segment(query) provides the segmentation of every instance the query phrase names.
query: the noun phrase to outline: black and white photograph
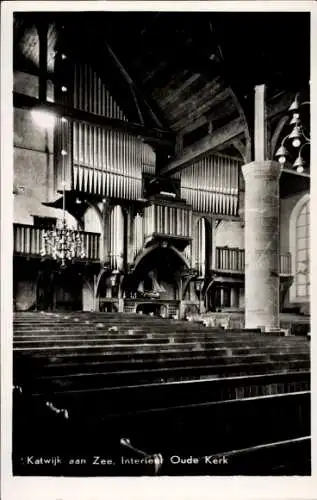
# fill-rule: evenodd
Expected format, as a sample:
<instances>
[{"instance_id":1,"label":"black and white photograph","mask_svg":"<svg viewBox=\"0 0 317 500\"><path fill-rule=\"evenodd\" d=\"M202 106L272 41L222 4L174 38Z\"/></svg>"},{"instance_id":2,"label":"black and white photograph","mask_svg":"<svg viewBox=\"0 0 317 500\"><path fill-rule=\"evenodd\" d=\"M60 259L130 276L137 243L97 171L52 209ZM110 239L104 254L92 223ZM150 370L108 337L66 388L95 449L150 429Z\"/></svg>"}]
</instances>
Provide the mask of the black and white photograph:
<instances>
[{"instance_id":1,"label":"black and white photograph","mask_svg":"<svg viewBox=\"0 0 317 500\"><path fill-rule=\"evenodd\" d=\"M13 165L12 183L5 185L12 198L12 374L12 476L86 477L311 476L310 164L311 152L311 12L224 11L116 10L90 11L88 1L81 10L15 11L12 22L12 63Z\"/></svg>"}]
</instances>

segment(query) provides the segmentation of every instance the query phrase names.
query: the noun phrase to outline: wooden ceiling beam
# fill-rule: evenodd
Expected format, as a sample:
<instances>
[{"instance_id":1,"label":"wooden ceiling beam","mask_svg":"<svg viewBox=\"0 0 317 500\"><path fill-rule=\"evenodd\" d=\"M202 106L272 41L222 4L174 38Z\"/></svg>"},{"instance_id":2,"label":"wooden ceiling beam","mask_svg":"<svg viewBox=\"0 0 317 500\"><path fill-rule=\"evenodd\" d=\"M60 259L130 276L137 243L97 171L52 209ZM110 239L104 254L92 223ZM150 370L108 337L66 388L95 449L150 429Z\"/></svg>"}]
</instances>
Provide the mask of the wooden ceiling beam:
<instances>
[{"instance_id":1,"label":"wooden ceiling beam","mask_svg":"<svg viewBox=\"0 0 317 500\"><path fill-rule=\"evenodd\" d=\"M213 103L207 116L212 120L216 120L223 117L227 115L233 114L234 111L238 115L239 113L233 100L228 89L227 89L221 93L221 98L217 99L217 103L213 102Z\"/></svg>"},{"instance_id":2,"label":"wooden ceiling beam","mask_svg":"<svg viewBox=\"0 0 317 500\"><path fill-rule=\"evenodd\" d=\"M201 156L215 149L220 145L233 139L244 132L245 124L243 119L237 118L229 123L225 126L219 129L214 131L212 135L208 136L187 148L184 149L181 156L175 158L160 170L161 175L169 175L185 167L188 163L192 162Z\"/></svg>"},{"instance_id":3,"label":"wooden ceiling beam","mask_svg":"<svg viewBox=\"0 0 317 500\"><path fill-rule=\"evenodd\" d=\"M187 148L183 150L182 154L174 158L174 159L161 169L162 175L169 175L183 168L188 164L204 154L217 149L220 145L228 144L237 138L243 137L245 133L246 127L245 119L241 117L232 121L225 126L215 130L212 135L208 136ZM269 101L267 107L267 119L271 120L273 118L287 111L294 97L295 96L291 93L281 95L276 102Z\"/></svg>"},{"instance_id":4,"label":"wooden ceiling beam","mask_svg":"<svg viewBox=\"0 0 317 500\"><path fill-rule=\"evenodd\" d=\"M181 84L178 88L173 91L174 90L170 90L167 94L166 97L160 100L160 104L163 108L164 107L171 103L176 101L181 95L184 91L200 78L202 77L199 73L195 73L185 80L183 84Z\"/></svg>"},{"instance_id":5,"label":"wooden ceiling beam","mask_svg":"<svg viewBox=\"0 0 317 500\"><path fill-rule=\"evenodd\" d=\"M204 115L202 116L201 116L194 121L191 121L178 130L181 135L184 135L202 126L206 123L208 122L208 120L206 116Z\"/></svg>"},{"instance_id":6,"label":"wooden ceiling beam","mask_svg":"<svg viewBox=\"0 0 317 500\"><path fill-rule=\"evenodd\" d=\"M279 99L272 99L268 100L267 105L267 114L268 118L272 118L284 113L287 111L290 105L294 99L296 93L294 92L288 92L283 94L281 95L283 96L279 96Z\"/></svg>"},{"instance_id":7,"label":"wooden ceiling beam","mask_svg":"<svg viewBox=\"0 0 317 500\"><path fill-rule=\"evenodd\" d=\"M203 115L207 116L206 117L206 121L211 121L215 119L219 118L219 115L213 114L213 107L217 106L228 97L229 93L227 88L214 96L215 97L210 96L211 98L204 102L199 106L198 104L189 112L183 115L177 120L170 125L173 130L182 131L192 123L197 120ZM220 106L219 109L219 113L222 113L221 116L223 116Z\"/></svg>"},{"instance_id":8,"label":"wooden ceiling beam","mask_svg":"<svg viewBox=\"0 0 317 500\"><path fill-rule=\"evenodd\" d=\"M246 152L246 145L242 140L245 136L244 132L235 138L230 140L227 142L222 144L215 149L215 152L221 152L225 151L225 154L227 154L225 150L231 147L234 147L236 151L236 155L232 155L237 159L241 161L242 159L245 164L249 161L247 161Z\"/></svg>"},{"instance_id":9,"label":"wooden ceiling beam","mask_svg":"<svg viewBox=\"0 0 317 500\"><path fill-rule=\"evenodd\" d=\"M141 84L143 85L147 85L155 76L158 73L163 69L164 69L167 67L168 63L164 61L162 61L150 71L145 73L141 78Z\"/></svg>"},{"instance_id":10,"label":"wooden ceiling beam","mask_svg":"<svg viewBox=\"0 0 317 500\"><path fill-rule=\"evenodd\" d=\"M202 89L197 92L188 95L187 99L179 99L178 102L174 102L163 108L164 112L168 114L172 119L178 117L180 113L185 109L196 108L207 101L209 102L214 99L217 94L221 91L222 87L221 83L217 78L215 80L204 85Z\"/></svg>"},{"instance_id":11,"label":"wooden ceiling beam","mask_svg":"<svg viewBox=\"0 0 317 500\"><path fill-rule=\"evenodd\" d=\"M170 75L170 80L167 85L156 87L152 92L152 94L153 98L158 100L165 97L168 92L169 92L178 88L178 87L184 80L188 78L189 72L187 69L174 73Z\"/></svg>"}]
</instances>

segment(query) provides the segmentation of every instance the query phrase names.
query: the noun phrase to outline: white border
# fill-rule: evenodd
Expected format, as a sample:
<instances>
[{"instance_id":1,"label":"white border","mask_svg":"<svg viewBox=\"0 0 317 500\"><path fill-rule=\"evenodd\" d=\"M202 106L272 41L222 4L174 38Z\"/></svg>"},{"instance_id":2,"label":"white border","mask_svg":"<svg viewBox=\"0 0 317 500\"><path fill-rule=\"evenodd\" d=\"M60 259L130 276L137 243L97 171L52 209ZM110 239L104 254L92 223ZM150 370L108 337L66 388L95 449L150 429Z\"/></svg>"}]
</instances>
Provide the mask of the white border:
<instances>
[{"instance_id":1,"label":"white border","mask_svg":"<svg viewBox=\"0 0 317 500\"><path fill-rule=\"evenodd\" d=\"M11 352L12 328L11 324L12 306L12 184L13 171L12 146L13 137L12 129L12 11L53 11L112 10L125 11L149 10L172 11L178 10L231 11L310 11L312 15L312 53L315 53L317 37L317 7L315 2L302 0L294 1L268 1L247 1L163 2L137 2L127 1L91 2L47 1L3 2L1 6L1 131L1 237L1 364L1 384L2 392L1 406L2 432L1 438L2 500L27 500L46 499L63 500L67 498L82 499L150 499L169 498L186 500L196 498L226 498L263 499L267 498L282 499L317 499L316 468L316 451L313 446L313 476L309 478L249 478L245 477L217 478L111 478L72 479L68 478L11 478L11 377L12 373ZM315 392L313 386L312 395L312 417L313 435L316 434L317 417ZM311 76L312 94L314 98L316 88L316 64L312 56ZM312 138L317 129L316 107L312 98ZM315 266L314 252L312 252L312 296L314 297L315 286L314 277ZM312 241L315 242L315 225L312 217ZM313 140L312 147L312 158L316 158L316 147ZM311 196L311 212L314 213L315 198ZM315 358L315 343L312 339L313 360ZM314 187L314 168L312 168L312 184ZM312 380L314 380L315 362L312 369ZM294 56L294 71L296 71L296 56ZM295 32L288 35L297 37Z\"/></svg>"},{"instance_id":2,"label":"white border","mask_svg":"<svg viewBox=\"0 0 317 500\"><path fill-rule=\"evenodd\" d=\"M23 0L25 1L8 1L4 2L6 10L10 12L24 11L99 11L103 10L116 11L223 11L227 12L232 11L282 11L313 11L314 0L227 0L179 0L173 1L163 0L157 1L141 0L112 0L104 1L100 0L72 1L67 0L45 1Z\"/></svg>"}]
</instances>

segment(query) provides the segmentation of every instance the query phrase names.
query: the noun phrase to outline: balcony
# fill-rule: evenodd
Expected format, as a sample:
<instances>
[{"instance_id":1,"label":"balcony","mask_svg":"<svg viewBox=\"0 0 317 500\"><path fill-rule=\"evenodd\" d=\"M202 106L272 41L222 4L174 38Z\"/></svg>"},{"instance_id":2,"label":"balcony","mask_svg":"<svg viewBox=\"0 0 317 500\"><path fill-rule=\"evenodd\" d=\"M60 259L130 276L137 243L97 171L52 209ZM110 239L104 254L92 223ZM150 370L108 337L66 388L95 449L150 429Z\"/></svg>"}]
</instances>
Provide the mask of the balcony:
<instances>
[{"instance_id":1,"label":"balcony","mask_svg":"<svg viewBox=\"0 0 317 500\"><path fill-rule=\"evenodd\" d=\"M281 253L280 256L280 275L284 275L291 276L292 274L291 254L290 252L285 252L287 253Z\"/></svg>"},{"instance_id":2,"label":"balcony","mask_svg":"<svg viewBox=\"0 0 317 500\"><path fill-rule=\"evenodd\" d=\"M191 239L192 229L192 212L189 207L188 208L184 202L172 202L156 201L145 207L144 212L145 226L144 230L145 242L146 245L155 240L164 240L169 241L180 250L183 250Z\"/></svg>"},{"instance_id":3,"label":"balcony","mask_svg":"<svg viewBox=\"0 0 317 500\"><path fill-rule=\"evenodd\" d=\"M45 230L31 225L15 224L14 225L13 250L15 255L33 257L41 257L41 251L42 237ZM81 232L84 239L84 245L86 253L85 261L100 261L100 248L99 243L100 239L100 235L96 233Z\"/></svg>"},{"instance_id":4,"label":"balcony","mask_svg":"<svg viewBox=\"0 0 317 500\"><path fill-rule=\"evenodd\" d=\"M216 247L216 253L215 270L219 270L227 272L240 273L244 273L245 265L245 254L244 250L238 248Z\"/></svg>"},{"instance_id":5,"label":"balcony","mask_svg":"<svg viewBox=\"0 0 317 500\"><path fill-rule=\"evenodd\" d=\"M217 247L216 252L215 271L220 271L228 273L244 274L245 268L245 253L243 249L222 247ZM291 276L291 255L288 251L287 253L280 253L280 275Z\"/></svg>"}]
</instances>

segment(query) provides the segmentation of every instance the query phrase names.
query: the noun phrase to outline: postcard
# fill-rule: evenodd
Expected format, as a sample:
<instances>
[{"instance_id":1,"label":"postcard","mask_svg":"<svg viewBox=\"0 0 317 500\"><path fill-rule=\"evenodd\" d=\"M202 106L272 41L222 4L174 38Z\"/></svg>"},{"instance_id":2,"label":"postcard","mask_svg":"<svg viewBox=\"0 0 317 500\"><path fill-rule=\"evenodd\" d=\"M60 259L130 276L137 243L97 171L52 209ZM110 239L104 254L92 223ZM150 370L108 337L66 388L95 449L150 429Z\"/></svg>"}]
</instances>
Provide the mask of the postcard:
<instances>
[{"instance_id":1,"label":"postcard","mask_svg":"<svg viewBox=\"0 0 317 500\"><path fill-rule=\"evenodd\" d=\"M312 386L311 254L313 231L311 185L314 65L312 56L314 8L313 2L115 2L4 2L2 6L2 204L2 398L4 499L67 498L201 498L314 498Z\"/></svg>"}]
</instances>

